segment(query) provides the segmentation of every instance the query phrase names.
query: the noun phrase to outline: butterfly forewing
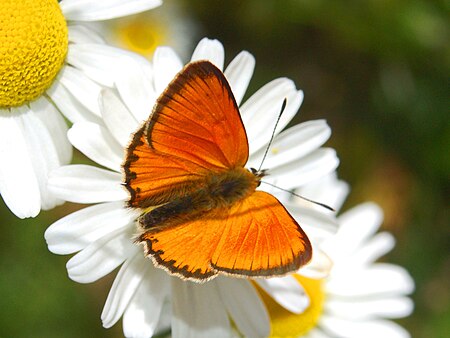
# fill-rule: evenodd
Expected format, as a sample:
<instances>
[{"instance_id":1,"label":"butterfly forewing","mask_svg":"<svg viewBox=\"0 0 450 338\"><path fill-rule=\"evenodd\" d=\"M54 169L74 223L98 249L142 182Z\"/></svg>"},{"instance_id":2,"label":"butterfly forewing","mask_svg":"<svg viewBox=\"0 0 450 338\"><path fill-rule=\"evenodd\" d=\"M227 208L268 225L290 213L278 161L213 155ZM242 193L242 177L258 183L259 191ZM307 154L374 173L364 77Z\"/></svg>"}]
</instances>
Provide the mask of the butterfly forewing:
<instances>
[{"instance_id":1,"label":"butterfly forewing","mask_svg":"<svg viewBox=\"0 0 450 338\"><path fill-rule=\"evenodd\" d=\"M199 61L188 65L177 75L157 101L149 121L136 133L129 147L124 167L126 185L131 194L129 205L135 207L145 207L166 202L178 195L200 185L205 176L215 172L222 172L234 167L244 166L248 157L248 144L246 135L238 109L230 87L221 71L209 62Z\"/></svg>"}]
</instances>

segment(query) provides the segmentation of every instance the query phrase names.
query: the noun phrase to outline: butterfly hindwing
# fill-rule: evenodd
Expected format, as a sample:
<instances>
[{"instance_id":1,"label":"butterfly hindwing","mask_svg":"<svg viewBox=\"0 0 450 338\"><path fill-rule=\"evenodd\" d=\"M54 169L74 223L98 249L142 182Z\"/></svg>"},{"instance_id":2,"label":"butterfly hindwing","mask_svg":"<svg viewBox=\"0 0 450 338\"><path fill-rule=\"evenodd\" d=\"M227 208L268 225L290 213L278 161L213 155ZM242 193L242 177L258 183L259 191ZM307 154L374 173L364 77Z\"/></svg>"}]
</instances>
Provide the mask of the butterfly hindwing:
<instances>
[{"instance_id":1,"label":"butterfly hindwing","mask_svg":"<svg viewBox=\"0 0 450 338\"><path fill-rule=\"evenodd\" d=\"M283 274L296 270L311 259L311 245L306 235L278 200L268 193L258 191L228 208L218 209L205 214L200 218L180 222L178 226L150 229L140 236L140 240L146 243L147 253L154 258L156 264L183 278L199 281L204 281L212 278L220 272L236 276L259 277L266 277Z\"/></svg>"},{"instance_id":2,"label":"butterfly hindwing","mask_svg":"<svg viewBox=\"0 0 450 338\"><path fill-rule=\"evenodd\" d=\"M253 194L237 203L230 209L228 219L222 230L221 239L215 250L214 254L211 258L212 267L216 270L227 274L260 277L266 277L285 274L297 270L311 259L312 249L308 238L296 221L273 195L262 191L255 191Z\"/></svg>"}]
</instances>

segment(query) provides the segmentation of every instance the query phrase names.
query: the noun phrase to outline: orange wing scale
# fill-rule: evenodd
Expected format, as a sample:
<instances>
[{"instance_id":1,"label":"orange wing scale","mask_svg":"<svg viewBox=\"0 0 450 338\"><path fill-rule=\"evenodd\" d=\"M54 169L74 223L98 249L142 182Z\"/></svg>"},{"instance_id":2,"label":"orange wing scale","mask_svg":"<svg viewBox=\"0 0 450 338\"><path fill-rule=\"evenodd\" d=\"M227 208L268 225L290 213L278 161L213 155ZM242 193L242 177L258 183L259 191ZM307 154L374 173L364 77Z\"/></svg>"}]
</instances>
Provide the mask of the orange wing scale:
<instances>
[{"instance_id":1,"label":"orange wing scale","mask_svg":"<svg viewBox=\"0 0 450 338\"><path fill-rule=\"evenodd\" d=\"M284 275L297 269L311 259L311 245L306 235L278 200L270 194L260 191L256 192L229 208L217 209L196 220L188 221L176 227L148 230L140 236L140 240L146 243L146 251L154 260L157 265L180 277L197 281L211 279L220 272L236 276L253 276L264 277Z\"/></svg>"}]
</instances>

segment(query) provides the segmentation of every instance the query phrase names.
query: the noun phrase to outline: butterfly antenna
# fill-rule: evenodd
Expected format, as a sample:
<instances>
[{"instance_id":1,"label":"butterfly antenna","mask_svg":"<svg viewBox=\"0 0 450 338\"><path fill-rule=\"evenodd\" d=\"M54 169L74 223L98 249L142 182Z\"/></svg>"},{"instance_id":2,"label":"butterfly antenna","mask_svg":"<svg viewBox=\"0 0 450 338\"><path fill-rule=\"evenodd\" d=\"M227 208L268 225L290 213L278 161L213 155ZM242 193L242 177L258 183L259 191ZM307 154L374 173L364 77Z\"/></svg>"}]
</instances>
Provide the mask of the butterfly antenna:
<instances>
[{"instance_id":1,"label":"butterfly antenna","mask_svg":"<svg viewBox=\"0 0 450 338\"><path fill-rule=\"evenodd\" d=\"M275 185L264 181L260 181L260 182L271 186L278 189L289 193L304 200L320 206L328 210L335 212L335 210L329 206L325 204L306 198L289 190L281 188Z\"/></svg>"},{"instance_id":2,"label":"butterfly antenna","mask_svg":"<svg viewBox=\"0 0 450 338\"><path fill-rule=\"evenodd\" d=\"M276 129L278 124L285 109L287 104L287 100L288 99L284 98L281 108L280 112L276 121L275 126L272 133L270 140L266 148L263 158L259 167L258 172L260 172L263 164L267 155L269 149L273 141L275 134Z\"/></svg>"}]
</instances>

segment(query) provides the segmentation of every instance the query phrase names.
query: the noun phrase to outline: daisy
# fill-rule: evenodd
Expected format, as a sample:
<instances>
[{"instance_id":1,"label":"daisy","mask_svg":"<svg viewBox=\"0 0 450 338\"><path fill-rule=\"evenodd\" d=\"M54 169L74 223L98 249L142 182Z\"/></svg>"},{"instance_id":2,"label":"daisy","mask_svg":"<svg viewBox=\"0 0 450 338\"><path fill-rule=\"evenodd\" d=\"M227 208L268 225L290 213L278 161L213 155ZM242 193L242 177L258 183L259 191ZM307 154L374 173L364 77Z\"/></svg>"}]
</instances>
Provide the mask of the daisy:
<instances>
[{"instance_id":1,"label":"daisy","mask_svg":"<svg viewBox=\"0 0 450 338\"><path fill-rule=\"evenodd\" d=\"M0 105L0 192L6 204L14 214L21 218L37 216L41 208L50 209L61 202L49 193L47 187L47 176L51 170L70 161L72 153L72 149L66 137L67 126L60 112L73 122L82 118L99 119L100 114L97 103L97 98L101 87L90 79L105 84L112 82L104 70L113 65L113 60L127 53L103 46L103 39L80 23L101 20L124 16L146 10L160 5L161 0L134 0L130 1L110 0L64 0L60 2L56 0L2 0L0 6Z\"/></svg>"},{"instance_id":2,"label":"daisy","mask_svg":"<svg viewBox=\"0 0 450 338\"><path fill-rule=\"evenodd\" d=\"M346 337L350 338L369 337L382 337L397 338L410 337L409 333L399 325L389 320L407 316L412 312L413 306L412 300L406 296L414 290L413 280L405 269L397 265L385 263L374 263L378 258L391 250L395 245L393 236L386 232L376 233L380 226L383 218L382 211L375 203L364 203L342 214L338 219L340 226L335 236L325 241L321 247L333 261L333 266L328 277L322 280L296 275L297 280L303 287L310 300L310 306L301 314L293 314L280 306L265 294L262 295L270 313L272 326L271 337L296 337L319 338ZM321 187L308 186L300 191L310 198L320 198L327 191L326 184ZM327 202L338 210L343 201L344 194L340 198Z\"/></svg>"},{"instance_id":3,"label":"daisy","mask_svg":"<svg viewBox=\"0 0 450 338\"><path fill-rule=\"evenodd\" d=\"M104 36L108 44L121 48L135 52L146 57L151 58L157 47L163 45L170 45L181 57L186 57L192 50L193 37L197 30L195 23L181 7L179 2L166 2L163 6L155 10L145 12L135 15L118 19L99 22L95 23L94 27Z\"/></svg>"},{"instance_id":4,"label":"daisy","mask_svg":"<svg viewBox=\"0 0 450 338\"><path fill-rule=\"evenodd\" d=\"M49 250L58 254L70 254L78 252L67 264L69 278L81 283L89 283L98 280L122 264L113 284L101 316L104 327L112 327L122 316L125 337L150 337L156 332L161 314L167 306L170 313L170 324L173 337L216 337L229 336L231 328L235 326L244 336L257 337L267 336L270 330L267 312L252 282L248 280L220 276L201 285L169 276L165 271L155 268L149 259L145 259L143 249L133 243L137 218L141 212L124 207L129 195L122 185L121 163L131 136L148 117L157 97L182 67L182 62L171 48L158 48L155 53L152 64L146 65L129 61L127 71L116 74L116 89L102 91L102 116L104 124L85 121L76 122L68 133L69 139L75 147L104 168L85 165L70 165L54 170L49 180L49 187L55 195L66 201L95 204L65 217L49 227L45 234ZM334 171L338 164L334 150L321 147L330 135L330 130L324 121L310 121L279 133L294 116L302 103L303 95L288 78L279 78L268 83L240 105L256 64L252 55L244 51L235 57L224 71L238 103L247 132L251 154L248 166L259 164L283 101L287 97L287 105L278 127L272 150L267 158L265 167L270 168L271 181L286 189L294 189ZM309 305L301 287L291 275L282 278L254 280L284 307L299 314ZM321 229L311 232L310 240L315 246L337 230L334 216L319 213L313 210L301 222L306 233L312 227ZM223 70L224 50L222 44L216 40L203 39L195 49L191 61L207 59ZM312 276L323 277L329 267L329 259L318 250L312 262L301 270ZM294 214L302 209L293 204L289 210Z\"/></svg>"}]
</instances>

